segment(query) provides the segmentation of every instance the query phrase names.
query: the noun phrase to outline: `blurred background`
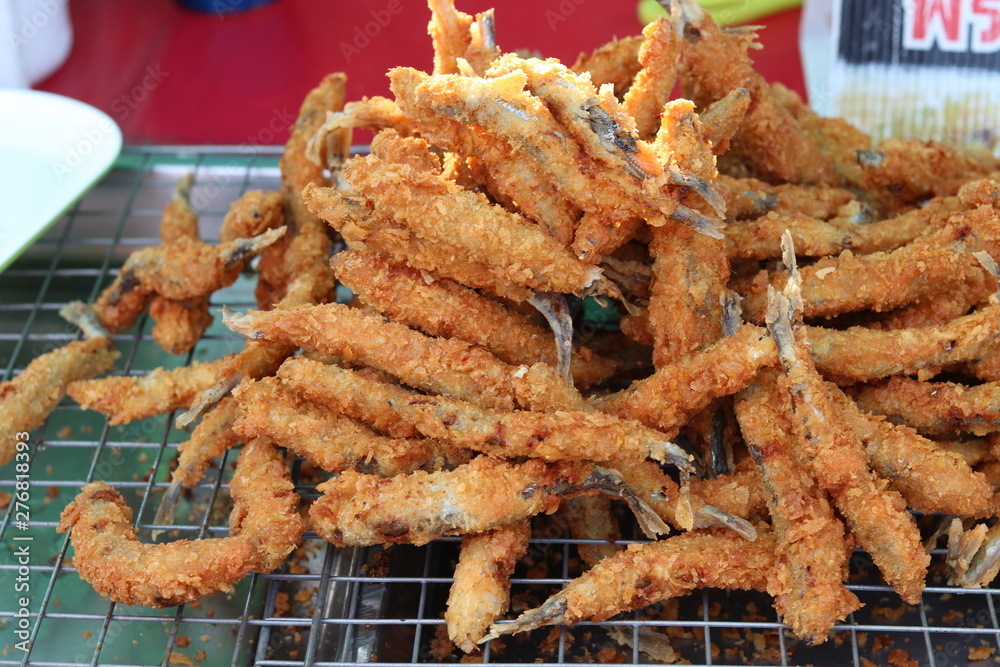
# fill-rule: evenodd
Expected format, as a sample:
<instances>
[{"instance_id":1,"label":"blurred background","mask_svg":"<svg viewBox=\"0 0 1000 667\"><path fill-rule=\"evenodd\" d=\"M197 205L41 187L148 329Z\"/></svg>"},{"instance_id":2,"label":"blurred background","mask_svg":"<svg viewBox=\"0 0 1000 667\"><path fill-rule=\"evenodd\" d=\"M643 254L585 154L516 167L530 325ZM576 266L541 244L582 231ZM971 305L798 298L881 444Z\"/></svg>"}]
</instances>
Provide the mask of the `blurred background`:
<instances>
[{"instance_id":1,"label":"blurred background","mask_svg":"<svg viewBox=\"0 0 1000 667\"><path fill-rule=\"evenodd\" d=\"M274 0L244 12L227 11L243 0L185 0L202 4L207 11L193 11L172 0L68 0L74 40L64 65L34 85L38 89L73 97L105 111L121 126L126 144L188 144L267 145L283 143L303 97L327 72L342 71L348 73L349 98L389 94L385 71L400 64L430 70L433 55L426 29L429 13L425 0ZM581 50L591 50L614 38L641 32L637 3L594 0L458 0L458 8L470 14L496 6L497 40L504 50L524 49L572 63ZM798 44L800 10L795 8L752 19L764 27L759 38L765 49L753 53L758 68L768 80L780 81L804 95ZM66 0L9 0L39 5L13 26L15 35L54 23L51 11L67 4ZM743 0L733 3L744 13L732 13L734 19L744 18L747 7L767 12L790 2Z\"/></svg>"}]
</instances>

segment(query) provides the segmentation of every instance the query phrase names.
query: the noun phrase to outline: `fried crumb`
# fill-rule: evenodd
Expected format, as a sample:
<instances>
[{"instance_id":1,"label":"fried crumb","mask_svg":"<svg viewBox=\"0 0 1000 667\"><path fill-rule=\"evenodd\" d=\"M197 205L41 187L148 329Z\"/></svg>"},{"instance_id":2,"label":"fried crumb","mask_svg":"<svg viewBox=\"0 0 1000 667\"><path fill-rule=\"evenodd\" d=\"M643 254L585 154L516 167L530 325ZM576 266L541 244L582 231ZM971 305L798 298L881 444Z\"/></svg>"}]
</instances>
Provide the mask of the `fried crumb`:
<instances>
[{"instance_id":1,"label":"fried crumb","mask_svg":"<svg viewBox=\"0 0 1000 667\"><path fill-rule=\"evenodd\" d=\"M888 657L888 663L896 667L920 667L918 661L910 659L908 651L901 648L896 648L891 651Z\"/></svg>"},{"instance_id":2,"label":"fried crumb","mask_svg":"<svg viewBox=\"0 0 1000 667\"><path fill-rule=\"evenodd\" d=\"M46 491L47 495L50 499L54 499L59 497L60 493L59 487L50 485L46 487Z\"/></svg>"},{"instance_id":3,"label":"fried crumb","mask_svg":"<svg viewBox=\"0 0 1000 667\"><path fill-rule=\"evenodd\" d=\"M82 637L84 640L89 639L92 635L92 631L88 630L87 630L82 633Z\"/></svg>"},{"instance_id":4,"label":"fried crumb","mask_svg":"<svg viewBox=\"0 0 1000 667\"><path fill-rule=\"evenodd\" d=\"M309 587L298 591L294 596L295 602L304 605L310 604L317 591L317 587Z\"/></svg>"},{"instance_id":5,"label":"fried crumb","mask_svg":"<svg viewBox=\"0 0 1000 667\"><path fill-rule=\"evenodd\" d=\"M878 651L890 647L895 643L891 637L885 635L881 635L874 638L872 645L872 651Z\"/></svg>"},{"instance_id":6,"label":"fried crumb","mask_svg":"<svg viewBox=\"0 0 1000 667\"><path fill-rule=\"evenodd\" d=\"M540 652L546 653L550 653L557 650L560 637L560 626L552 626L544 639L539 646Z\"/></svg>"},{"instance_id":7,"label":"fried crumb","mask_svg":"<svg viewBox=\"0 0 1000 667\"><path fill-rule=\"evenodd\" d=\"M175 641L175 645L180 648L186 648L190 643L190 637L183 635L178 635Z\"/></svg>"},{"instance_id":8,"label":"fried crumb","mask_svg":"<svg viewBox=\"0 0 1000 667\"><path fill-rule=\"evenodd\" d=\"M990 646L979 646L968 650L968 659L971 661L985 660L991 657L996 650Z\"/></svg>"},{"instance_id":9,"label":"fried crumb","mask_svg":"<svg viewBox=\"0 0 1000 667\"><path fill-rule=\"evenodd\" d=\"M598 652L597 657L599 663L604 664L620 664L625 662L625 658L623 654L611 647L604 647Z\"/></svg>"},{"instance_id":10,"label":"fried crumb","mask_svg":"<svg viewBox=\"0 0 1000 667\"><path fill-rule=\"evenodd\" d=\"M0 510L6 509L9 505L12 499L12 494L5 492L0 491Z\"/></svg>"},{"instance_id":11,"label":"fried crumb","mask_svg":"<svg viewBox=\"0 0 1000 667\"><path fill-rule=\"evenodd\" d=\"M173 666L194 667L195 665L191 658L183 654L176 652L172 652L168 663Z\"/></svg>"},{"instance_id":12,"label":"fried crumb","mask_svg":"<svg viewBox=\"0 0 1000 667\"><path fill-rule=\"evenodd\" d=\"M433 658L439 662L443 661L449 656L455 648L453 643L448 636L446 625L437 625L434 630L434 635L430 644L430 653Z\"/></svg>"},{"instance_id":13,"label":"fried crumb","mask_svg":"<svg viewBox=\"0 0 1000 667\"><path fill-rule=\"evenodd\" d=\"M949 609L942 617L942 622L952 624L956 622L960 621L965 617L965 613L957 609Z\"/></svg>"},{"instance_id":14,"label":"fried crumb","mask_svg":"<svg viewBox=\"0 0 1000 667\"><path fill-rule=\"evenodd\" d=\"M278 592L276 596L275 607L275 616L281 617L289 615L291 609L291 605L289 600L289 596L287 592Z\"/></svg>"},{"instance_id":15,"label":"fried crumb","mask_svg":"<svg viewBox=\"0 0 1000 667\"><path fill-rule=\"evenodd\" d=\"M72 426L65 426L57 431L56 436L60 439L66 440L70 438L72 434Z\"/></svg>"},{"instance_id":16,"label":"fried crumb","mask_svg":"<svg viewBox=\"0 0 1000 667\"><path fill-rule=\"evenodd\" d=\"M870 660L864 657L859 658L863 667L877 667L877 665Z\"/></svg>"},{"instance_id":17,"label":"fried crumb","mask_svg":"<svg viewBox=\"0 0 1000 667\"><path fill-rule=\"evenodd\" d=\"M198 662L201 662L205 660L207 656L207 652L204 650L200 650L195 653L194 659Z\"/></svg>"},{"instance_id":18,"label":"fried crumb","mask_svg":"<svg viewBox=\"0 0 1000 667\"><path fill-rule=\"evenodd\" d=\"M203 642L207 642L211 640L211 636L207 634L204 634L200 636L200 640Z\"/></svg>"},{"instance_id":19,"label":"fried crumb","mask_svg":"<svg viewBox=\"0 0 1000 667\"><path fill-rule=\"evenodd\" d=\"M893 607L887 606L879 606L877 607L872 607L870 613L874 616L880 616L891 622L899 622L904 616L906 612L906 606L900 606Z\"/></svg>"}]
</instances>

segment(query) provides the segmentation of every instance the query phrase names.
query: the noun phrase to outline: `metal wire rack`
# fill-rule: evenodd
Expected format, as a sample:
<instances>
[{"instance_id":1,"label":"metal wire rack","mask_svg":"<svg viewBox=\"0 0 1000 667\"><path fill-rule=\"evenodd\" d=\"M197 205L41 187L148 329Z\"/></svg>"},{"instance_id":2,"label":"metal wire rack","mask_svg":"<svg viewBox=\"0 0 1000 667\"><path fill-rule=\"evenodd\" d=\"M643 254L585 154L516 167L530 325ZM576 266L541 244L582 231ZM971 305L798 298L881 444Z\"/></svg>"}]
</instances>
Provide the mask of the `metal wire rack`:
<instances>
[{"instance_id":1,"label":"metal wire rack","mask_svg":"<svg viewBox=\"0 0 1000 667\"><path fill-rule=\"evenodd\" d=\"M27 478L30 501L26 511L9 502L0 519L0 665L292 665L453 663L463 657L446 646L442 615L458 550L457 540L441 540L422 548L335 549L308 533L301 548L279 572L249 576L230 593L180 607L156 610L117 605L99 597L74 572L68 538L54 533L60 512L86 482L102 478L123 492L134 509L140 538L148 540L154 528L187 538L226 535L231 452L187 497L176 526L151 525L177 444L186 438L172 426L173 414L116 427L66 401L31 438L32 456ZM942 585L942 551L935 550L931 581L919 606L904 606L860 551L851 562L850 587L866 605L837 627L826 644L811 648L791 637L763 594L707 591L602 623L544 629L487 645L478 660L493 664L650 663L650 633L668 641L677 659L688 664L867 665L982 665L1000 662L1000 626L995 589L959 590ZM193 204L202 212L202 234L212 240L229 203L247 189L278 187L277 149L257 147L168 147L126 150L113 171L7 271L0 275L0 379L12 378L34 357L77 336L56 314L71 299L92 300L132 250L158 242L158 220L179 175L194 170ZM535 606L581 571L574 541L556 516L539 521L528 554L513 576L512 595L517 609ZM133 374L218 357L242 344L216 321L193 352L182 358L165 354L152 341L146 321L115 340L123 354L114 373ZM253 279L249 275L213 296L212 306L252 307ZM299 493L314 496L314 471L298 460L293 469ZM17 485L10 465L0 473L0 493L13 494Z\"/></svg>"}]
</instances>

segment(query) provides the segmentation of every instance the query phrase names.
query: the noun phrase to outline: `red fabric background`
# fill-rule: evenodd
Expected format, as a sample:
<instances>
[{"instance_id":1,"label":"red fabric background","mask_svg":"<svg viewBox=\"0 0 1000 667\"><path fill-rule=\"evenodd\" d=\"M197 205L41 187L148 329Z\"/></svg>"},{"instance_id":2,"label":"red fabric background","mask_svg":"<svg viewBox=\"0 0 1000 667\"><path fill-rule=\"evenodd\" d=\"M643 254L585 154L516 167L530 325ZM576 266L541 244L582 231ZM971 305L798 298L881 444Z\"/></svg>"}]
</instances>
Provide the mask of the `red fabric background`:
<instances>
[{"instance_id":1,"label":"red fabric background","mask_svg":"<svg viewBox=\"0 0 1000 667\"><path fill-rule=\"evenodd\" d=\"M220 16L193 12L180 7L172 0L72 0L70 6L76 38L68 62L37 88L74 97L106 111L121 125L127 144L282 144L302 97L326 72L347 71L350 98L388 94L385 71L396 64L429 69L433 57L426 27L430 12L422 0L337 1L333 0L281 0L249 12ZM498 43L506 50L527 49L572 62L581 50L591 50L615 36L621 37L640 32L634 2L600 2L596 0L458 0L459 9L471 13L495 6ZM804 88L797 45L799 11L784 12L757 22L768 26L760 35L765 49L754 53L760 72L801 92Z\"/></svg>"}]
</instances>

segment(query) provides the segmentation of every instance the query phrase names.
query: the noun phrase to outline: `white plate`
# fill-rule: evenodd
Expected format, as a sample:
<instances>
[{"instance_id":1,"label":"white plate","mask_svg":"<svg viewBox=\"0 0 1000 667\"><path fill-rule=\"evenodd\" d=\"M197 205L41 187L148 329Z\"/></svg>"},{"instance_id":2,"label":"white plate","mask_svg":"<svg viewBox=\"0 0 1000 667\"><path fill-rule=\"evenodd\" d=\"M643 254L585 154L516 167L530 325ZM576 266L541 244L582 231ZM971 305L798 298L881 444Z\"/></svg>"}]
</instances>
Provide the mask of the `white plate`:
<instances>
[{"instance_id":1,"label":"white plate","mask_svg":"<svg viewBox=\"0 0 1000 667\"><path fill-rule=\"evenodd\" d=\"M122 132L111 118L93 107L72 99L40 91L0 89L0 272L47 229L110 169L122 148Z\"/></svg>"}]
</instances>

